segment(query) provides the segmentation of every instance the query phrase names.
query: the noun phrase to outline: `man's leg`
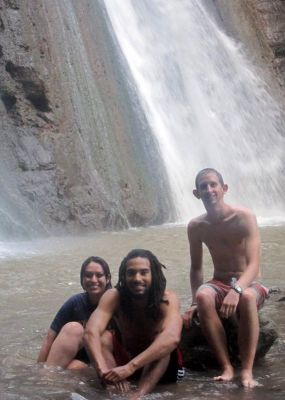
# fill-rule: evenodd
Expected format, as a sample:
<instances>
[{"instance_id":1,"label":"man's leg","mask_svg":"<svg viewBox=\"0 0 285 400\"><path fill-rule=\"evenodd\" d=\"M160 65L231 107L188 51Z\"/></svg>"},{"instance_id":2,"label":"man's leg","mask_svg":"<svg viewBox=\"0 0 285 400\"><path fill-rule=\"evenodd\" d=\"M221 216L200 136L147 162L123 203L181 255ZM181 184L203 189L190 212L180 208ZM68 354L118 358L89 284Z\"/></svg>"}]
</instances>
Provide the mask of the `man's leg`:
<instances>
[{"instance_id":1,"label":"man's leg","mask_svg":"<svg viewBox=\"0 0 285 400\"><path fill-rule=\"evenodd\" d=\"M129 361L129 357L126 361L126 357L124 350L117 341L117 339L113 337L113 333L106 330L103 334L101 338L102 352L108 368L111 369L123 364ZM115 387L119 392L124 393L128 392L130 389L129 381L125 380L114 384L106 385L106 388L112 392L112 387ZM122 358L122 359L117 362L114 353L119 351L123 354L118 354L118 358ZM114 349L114 341L115 339L115 346L120 348Z\"/></svg>"},{"instance_id":2,"label":"man's leg","mask_svg":"<svg viewBox=\"0 0 285 400\"><path fill-rule=\"evenodd\" d=\"M81 324L77 322L70 322L63 326L63 327L54 341L52 345L48 356L45 364L48 366L59 366L63 368L67 368L76 355L80 348L82 342L83 334L84 330Z\"/></svg>"},{"instance_id":3,"label":"man's leg","mask_svg":"<svg viewBox=\"0 0 285 400\"><path fill-rule=\"evenodd\" d=\"M231 364L227 348L227 341L225 331L220 318L217 312L215 299L216 297L216 293L214 289L209 287L205 287L198 290L196 297L200 322L202 331L218 362L222 369L222 374L214 378L215 380L226 381L233 379L234 375L234 370Z\"/></svg>"},{"instance_id":4,"label":"man's leg","mask_svg":"<svg viewBox=\"0 0 285 400\"><path fill-rule=\"evenodd\" d=\"M151 392L162 377L166 371L168 367L170 359L170 355L168 355L163 358L159 360L155 361L148 365L144 367L141 377L138 384L138 389L127 398L130 400L135 400Z\"/></svg>"},{"instance_id":5,"label":"man's leg","mask_svg":"<svg viewBox=\"0 0 285 400\"><path fill-rule=\"evenodd\" d=\"M259 325L258 312L256 302L256 298L257 294L255 290L248 287L241 295L238 308L240 317L238 336L241 365L241 381L243 386L248 388L255 387L258 383L253 379L252 370L255 357L259 334Z\"/></svg>"},{"instance_id":6,"label":"man's leg","mask_svg":"<svg viewBox=\"0 0 285 400\"><path fill-rule=\"evenodd\" d=\"M106 330L103 334L101 338L102 352L107 365L109 369L111 369L117 366L116 360L115 360L114 356L113 339L113 335L111 332Z\"/></svg>"}]
</instances>

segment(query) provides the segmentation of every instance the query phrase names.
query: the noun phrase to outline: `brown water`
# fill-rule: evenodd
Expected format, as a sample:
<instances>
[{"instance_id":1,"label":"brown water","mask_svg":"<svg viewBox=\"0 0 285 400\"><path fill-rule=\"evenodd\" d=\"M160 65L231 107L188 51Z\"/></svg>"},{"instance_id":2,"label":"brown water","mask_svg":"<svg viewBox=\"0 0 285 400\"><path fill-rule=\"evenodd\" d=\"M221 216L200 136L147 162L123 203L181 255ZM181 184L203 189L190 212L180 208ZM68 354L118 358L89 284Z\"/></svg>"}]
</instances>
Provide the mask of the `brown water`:
<instances>
[{"instance_id":1,"label":"brown water","mask_svg":"<svg viewBox=\"0 0 285 400\"><path fill-rule=\"evenodd\" d=\"M115 233L102 233L86 237L73 237L57 238L29 243L20 243L1 244L0 251L0 299L1 303L0 328L1 345L0 356L0 400L47 400L119 399L116 395L111 396L97 386L97 380L92 376L81 376L64 371L48 372L41 369L35 362L42 338L59 306L71 295L81 291L79 280L79 271L82 261L90 255L99 255L107 259L110 264L113 275L113 283L116 283L118 266L122 258L131 249L137 247L151 249L168 268L166 272L169 287L173 288L180 295L183 311L190 301L188 247L185 227L166 226ZM202 400L206 398L216 398L221 396L226 400L285 399L285 302L277 302L281 295L276 294L267 304L265 310L278 324L280 337L265 358L255 366L254 373L261 386L251 391L245 391L235 382L227 384L215 383L211 380L216 371L210 371L201 373L188 371L184 380L176 385L160 386L149 398L161 398ZM285 246L284 242L285 226L261 228L263 257L262 258L263 280L268 287L276 286L285 291ZM208 254L205 259L205 278L211 277L211 264Z\"/></svg>"}]
</instances>

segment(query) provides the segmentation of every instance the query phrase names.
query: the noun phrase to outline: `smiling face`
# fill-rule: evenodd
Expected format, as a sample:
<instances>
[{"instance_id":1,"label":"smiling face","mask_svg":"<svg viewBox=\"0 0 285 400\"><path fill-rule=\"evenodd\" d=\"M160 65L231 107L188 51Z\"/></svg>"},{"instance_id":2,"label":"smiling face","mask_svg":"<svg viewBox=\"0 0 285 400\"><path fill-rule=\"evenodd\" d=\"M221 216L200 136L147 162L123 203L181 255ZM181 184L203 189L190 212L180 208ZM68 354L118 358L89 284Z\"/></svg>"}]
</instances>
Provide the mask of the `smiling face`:
<instances>
[{"instance_id":1,"label":"smiling face","mask_svg":"<svg viewBox=\"0 0 285 400\"><path fill-rule=\"evenodd\" d=\"M219 178L216 173L212 172L204 174L200 176L197 182L197 188L192 192L197 198L202 200L205 207L207 208L215 205L221 202L225 193L226 193L229 187L225 184L221 183Z\"/></svg>"},{"instance_id":2,"label":"smiling face","mask_svg":"<svg viewBox=\"0 0 285 400\"><path fill-rule=\"evenodd\" d=\"M106 287L110 280L110 277L106 277L106 276L102 267L100 264L93 261L91 261L85 268L83 272L82 287L88 294L92 298L100 298L105 291Z\"/></svg>"},{"instance_id":3,"label":"smiling face","mask_svg":"<svg viewBox=\"0 0 285 400\"><path fill-rule=\"evenodd\" d=\"M143 298L147 296L151 287L152 281L152 276L151 272L150 261L146 258L140 257L136 257L127 261L126 268L126 285L131 294L135 297L139 298Z\"/></svg>"}]
</instances>

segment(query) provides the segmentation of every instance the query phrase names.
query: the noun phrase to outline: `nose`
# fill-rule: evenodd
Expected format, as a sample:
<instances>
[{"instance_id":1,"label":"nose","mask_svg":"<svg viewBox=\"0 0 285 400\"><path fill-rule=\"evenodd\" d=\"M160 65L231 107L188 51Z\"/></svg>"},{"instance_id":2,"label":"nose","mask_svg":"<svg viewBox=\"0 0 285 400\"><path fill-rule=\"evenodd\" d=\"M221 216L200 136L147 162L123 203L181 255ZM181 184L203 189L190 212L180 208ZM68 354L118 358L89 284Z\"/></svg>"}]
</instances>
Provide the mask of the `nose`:
<instances>
[{"instance_id":1,"label":"nose","mask_svg":"<svg viewBox=\"0 0 285 400\"><path fill-rule=\"evenodd\" d=\"M138 271L134 276L134 280L135 282L139 282L141 279L141 275Z\"/></svg>"},{"instance_id":2,"label":"nose","mask_svg":"<svg viewBox=\"0 0 285 400\"><path fill-rule=\"evenodd\" d=\"M93 275L92 273L91 281L93 282L97 282L98 279L95 273Z\"/></svg>"},{"instance_id":3,"label":"nose","mask_svg":"<svg viewBox=\"0 0 285 400\"><path fill-rule=\"evenodd\" d=\"M213 188L212 187L210 184L207 184L205 187L205 191L207 192L211 192Z\"/></svg>"}]
</instances>

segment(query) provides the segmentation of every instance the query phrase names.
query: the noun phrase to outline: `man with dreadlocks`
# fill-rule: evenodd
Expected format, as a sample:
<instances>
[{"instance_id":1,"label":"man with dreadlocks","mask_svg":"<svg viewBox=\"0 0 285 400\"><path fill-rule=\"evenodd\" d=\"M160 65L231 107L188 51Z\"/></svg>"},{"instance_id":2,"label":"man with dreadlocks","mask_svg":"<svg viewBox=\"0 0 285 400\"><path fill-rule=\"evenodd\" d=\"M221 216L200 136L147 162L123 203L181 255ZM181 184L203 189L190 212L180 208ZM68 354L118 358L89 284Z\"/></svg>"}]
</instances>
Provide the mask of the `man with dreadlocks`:
<instances>
[{"instance_id":1,"label":"man with dreadlocks","mask_svg":"<svg viewBox=\"0 0 285 400\"><path fill-rule=\"evenodd\" d=\"M150 392L158 382L176 382L182 371L180 354L177 349L180 338L182 326L182 320L179 309L179 301L175 293L166 289L166 280L162 271L163 266L149 250L135 249L128 253L120 265L118 282L115 289L108 290L103 296L96 310L89 319L85 333L85 344L91 359L103 384L112 384L121 391L129 391L128 378L139 378L137 391L129 394L132 399L138 398ZM116 333L111 333L106 329L111 318L115 320L118 328Z\"/></svg>"}]
</instances>

